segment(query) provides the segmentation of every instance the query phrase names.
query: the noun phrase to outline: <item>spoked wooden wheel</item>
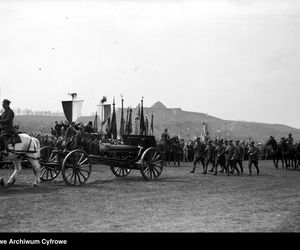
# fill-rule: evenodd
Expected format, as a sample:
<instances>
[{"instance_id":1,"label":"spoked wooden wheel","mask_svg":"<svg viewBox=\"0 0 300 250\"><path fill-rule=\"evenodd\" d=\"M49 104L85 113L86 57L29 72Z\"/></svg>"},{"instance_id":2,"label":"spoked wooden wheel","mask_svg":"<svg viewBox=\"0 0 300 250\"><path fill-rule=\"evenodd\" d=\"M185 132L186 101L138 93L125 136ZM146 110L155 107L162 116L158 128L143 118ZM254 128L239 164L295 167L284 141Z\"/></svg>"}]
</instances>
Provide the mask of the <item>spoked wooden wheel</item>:
<instances>
[{"instance_id":1,"label":"spoked wooden wheel","mask_svg":"<svg viewBox=\"0 0 300 250\"><path fill-rule=\"evenodd\" d=\"M75 186L79 186L87 181L91 173L92 167L89 156L88 155L85 151L77 149L70 152L65 158L62 164L62 176L66 184Z\"/></svg>"},{"instance_id":2,"label":"spoked wooden wheel","mask_svg":"<svg viewBox=\"0 0 300 250\"><path fill-rule=\"evenodd\" d=\"M61 162L59 162L58 156L58 152L52 150L54 149L50 146L45 146L40 149L40 158L39 162L41 166L40 177L42 181L49 181L54 179L59 175L61 167Z\"/></svg>"},{"instance_id":3,"label":"spoked wooden wheel","mask_svg":"<svg viewBox=\"0 0 300 250\"><path fill-rule=\"evenodd\" d=\"M163 163L161 157L160 151L156 148L152 147L146 150L143 154L141 158L142 162L140 170L142 175L145 180L149 181L157 179L161 174L163 169Z\"/></svg>"},{"instance_id":4,"label":"spoked wooden wheel","mask_svg":"<svg viewBox=\"0 0 300 250\"><path fill-rule=\"evenodd\" d=\"M128 175L131 171L131 169L120 167L115 166L111 166L111 170L113 174L117 177L124 177Z\"/></svg>"}]
</instances>

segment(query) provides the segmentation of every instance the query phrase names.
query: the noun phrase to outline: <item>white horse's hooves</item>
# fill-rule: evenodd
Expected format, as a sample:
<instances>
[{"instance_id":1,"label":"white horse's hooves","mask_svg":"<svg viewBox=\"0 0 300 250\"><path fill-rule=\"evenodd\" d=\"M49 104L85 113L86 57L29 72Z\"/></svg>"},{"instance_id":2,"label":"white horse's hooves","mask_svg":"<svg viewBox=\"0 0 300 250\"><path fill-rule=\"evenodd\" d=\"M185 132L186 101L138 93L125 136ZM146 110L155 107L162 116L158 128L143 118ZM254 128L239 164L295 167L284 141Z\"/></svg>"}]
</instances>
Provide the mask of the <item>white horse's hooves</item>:
<instances>
[{"instance_id":1,"label":"white horse's hooves","mask_svg":"<svg viewBox=\"0 0 300 250\"><path fill-rule=\"evenodd\" d=\"M32 188L40 186L38 184L34 183L31 185Z\"/></svg>"}]
</instances>

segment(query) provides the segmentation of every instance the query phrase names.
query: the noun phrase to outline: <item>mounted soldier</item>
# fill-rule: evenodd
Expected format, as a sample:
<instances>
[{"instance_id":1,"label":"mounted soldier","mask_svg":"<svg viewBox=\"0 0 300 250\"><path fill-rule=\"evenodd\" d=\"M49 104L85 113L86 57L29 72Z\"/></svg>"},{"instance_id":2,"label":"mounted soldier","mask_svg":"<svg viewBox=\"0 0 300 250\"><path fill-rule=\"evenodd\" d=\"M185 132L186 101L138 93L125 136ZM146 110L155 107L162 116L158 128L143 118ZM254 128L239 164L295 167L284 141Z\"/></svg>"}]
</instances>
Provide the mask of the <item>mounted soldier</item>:
<instances>
[{"instance_id":1,"label":"mounted soldier","mask_svg":"<svg viewBox=\"0 0 300 250\"><path fill-rule=\"evenodd\" d=\"M2 106L4 110L0 116L0 138L1 148L3 145L4 149L4 151L3 153L6 157L8 154L8 146L9 140L12 136L14 132L14 128L13 124L14 114L13 110L10 107L10 101L6 99L4 99L2 103Z\"/></svg>"}]
</instances>

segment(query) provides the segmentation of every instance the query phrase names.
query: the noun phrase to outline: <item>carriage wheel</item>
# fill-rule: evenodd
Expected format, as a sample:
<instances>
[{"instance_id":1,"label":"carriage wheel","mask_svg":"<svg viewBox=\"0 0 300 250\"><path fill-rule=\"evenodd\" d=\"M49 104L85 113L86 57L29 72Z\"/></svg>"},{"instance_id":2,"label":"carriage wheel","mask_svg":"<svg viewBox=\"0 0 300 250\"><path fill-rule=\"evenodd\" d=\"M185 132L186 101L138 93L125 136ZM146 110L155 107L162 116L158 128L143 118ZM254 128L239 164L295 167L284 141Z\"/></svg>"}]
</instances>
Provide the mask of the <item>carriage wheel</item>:
<instances>
[{"instance_id":1,"label":"carriage wheel","mask_svg":"<svg viewBox=\"0 0 300 250\"><path fill-rule=\"evenodd\" d=\"M111 170L113 174L117 177L124 177L128 175L131 171L131 169L120 167L115 166L111 166Z\"/></svg>"},{"instance_id":2,"label":"carriage wheel","mask_svg":"<svg viewBox=\"0 0 300 250\"><path fill-rule=\"evenodd\" d=\"M161 154L159 150L157 148L151 147L146 150L143 154L141 158L142 162L140 169L142 175L145 180L149 181L157 179L161 174L163 169L163 163L161 158Z\"/></svg>"},{"instance_id":3,"label":"carriage wheel","mask_svg":"<svg viewBox=\"0 0 300 250\"><path fill-rule=\"evenodd\" d=\"M77 149L72 151L68 154L67 155L63 161L62 166L62 176L66 184L75 186L79 186L87 181L91 173L92 167L90 159L88 154L83 150L81 150Z\"/></svg>"},{"instance_id":4,"label":"carriage wheel","mask_svg":"<svg viewBox=\"0 0 300 250\"><path fill-rule=\"evenodd\" d=\"M40 149L40 158L39 162L41 166L40 177L41 180L44 181L49 181L54 179L59 175L60 171L60 167L61 163L59 162L58 161L56 165L55 162L56 161L57 161L58 152L54 151L53 153L53 148L50 146L45 146Z\"/></svg>"}]
</instances>

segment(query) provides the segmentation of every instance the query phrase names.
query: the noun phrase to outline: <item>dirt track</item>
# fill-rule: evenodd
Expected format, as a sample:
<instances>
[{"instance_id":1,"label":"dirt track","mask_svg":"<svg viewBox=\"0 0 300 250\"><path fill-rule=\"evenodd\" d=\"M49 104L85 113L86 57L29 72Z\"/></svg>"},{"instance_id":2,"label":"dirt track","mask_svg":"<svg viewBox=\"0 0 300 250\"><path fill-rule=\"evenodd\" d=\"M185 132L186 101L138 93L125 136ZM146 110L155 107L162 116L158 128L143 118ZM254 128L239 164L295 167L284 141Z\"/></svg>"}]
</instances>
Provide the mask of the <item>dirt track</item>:
<instances>
[{"instance_id":1,"label":"dirt track","mask_svg":"<svg viewBox=\"0 0 300 250\"><path fill-rule=\"evenodd\" d=\"M220 174L214 177L211 173L202 176L200 166L193 175L189 172L192 167L191 163L185 163L180 167L166 167L159 180L152 182L144 181L139 171L132 171L130 175L122 179L115 178L107 166L94 165L91 176L87 183L80 187L71 187L64 184L61 176L50 182L43 182L39 188L31 188L30 184L33 179L32 169L24 169L13 187L0 188L0 200L1 232L250 232L268 232L289 231L300 232L300 187L300 170L275 170L270 161L260 161L261 176L248 176L247 162L244 162L245 176L228 176ZM0 175L7 178L6 170L0 170Z\"/></svg>"}]
</instances>

